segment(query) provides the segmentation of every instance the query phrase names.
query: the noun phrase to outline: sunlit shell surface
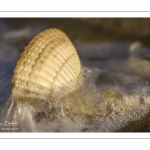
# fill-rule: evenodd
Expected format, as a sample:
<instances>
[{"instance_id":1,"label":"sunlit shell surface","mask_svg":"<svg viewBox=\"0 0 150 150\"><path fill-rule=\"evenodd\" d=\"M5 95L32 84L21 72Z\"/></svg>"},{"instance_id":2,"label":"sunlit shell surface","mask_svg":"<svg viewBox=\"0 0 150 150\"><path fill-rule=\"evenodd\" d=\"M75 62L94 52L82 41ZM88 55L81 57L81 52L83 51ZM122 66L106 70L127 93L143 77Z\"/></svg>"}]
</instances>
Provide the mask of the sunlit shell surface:
<instances>
[{"instance_id":1,"label":"sunlit shell surface","mask_svg":"<svg viewBox=\"0 0 150 150\"><path fill-rule=\"evenodd\" d=\"M23 53L21 53L20 58L17 62L17 63L16 67L14 71L14 75L12 79L13 89L17 89L16 88L25 94L30 97L31 94L37 96L43 92L44 95L46 93L50 95L55 92L55 90L63 87L67 85L70 90L74 90L75 86L74 85L80 74L81 68L80 61L77 53L75 48L65 33L58 29L53 28L55 29L48 29L40 33L36 36L33 39L25 49Z\"/></svg>"}]
</instances>

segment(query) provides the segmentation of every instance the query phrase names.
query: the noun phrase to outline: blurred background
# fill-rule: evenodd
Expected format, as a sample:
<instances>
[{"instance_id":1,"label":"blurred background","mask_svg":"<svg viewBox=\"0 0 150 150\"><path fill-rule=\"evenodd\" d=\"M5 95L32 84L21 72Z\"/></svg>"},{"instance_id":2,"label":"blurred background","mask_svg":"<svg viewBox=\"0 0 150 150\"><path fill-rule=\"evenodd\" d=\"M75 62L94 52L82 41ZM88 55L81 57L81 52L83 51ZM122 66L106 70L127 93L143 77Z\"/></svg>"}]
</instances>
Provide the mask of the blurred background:
<instances>
[{"instance_id":1,"label":"blurred background","mask_svg":"<svg viewBox=\"0 0 150 150\"><path fill-rule=\"evenodd\" d=\"M141 45L145 47L150 46L150 18L0 18L0 55L1 56L0 62L10 62L10 58L14 59L18 58L18 53L23 52L24 48L34 36L45 29L50 28L58 28L65 32L69 37L73 43L76 47L81 57L85 58L85 52L81 53L82 50L86 48L86 54L89 49L92 49L101 50L104 52L99 56L91 56L91 52L87 57L91 59L108 58L108 55L112 55L114 57L125 57L129 55L128 49L132 50L132 56L133 54L133 49L140 47ZM142 52L136 49L136 55L141 55L149 59L149 52L145 48ZM109 54L106 51L107 48L111 48L114 53ZM99 45L100 42L104 45ZM135 50L134 53L135 56ZM103 44L106 43L108 44Z\"/></svg>"},{"instance_id":2,"label":"blurred background","mask_svg":"<svg viewBox=\"0 0 150 150\"><path fill-rule=\"evenodd\" d=\"M37 34L41 29L41 31L46 28L58 28L64 31L73 41L78 40L84 41L97 42L109 40L114 41L132 41L139 40L146 44L149 44L150 32L150 19L148 18L20 18L5 18L7 19L1 18L0 21L0 31L1 39L3 34L7 31L7 32L12 31L14 32L21 29L25 28L25 29L29 28L32 30L34 30L33 34Z\"/></svg>"}]
</instances>

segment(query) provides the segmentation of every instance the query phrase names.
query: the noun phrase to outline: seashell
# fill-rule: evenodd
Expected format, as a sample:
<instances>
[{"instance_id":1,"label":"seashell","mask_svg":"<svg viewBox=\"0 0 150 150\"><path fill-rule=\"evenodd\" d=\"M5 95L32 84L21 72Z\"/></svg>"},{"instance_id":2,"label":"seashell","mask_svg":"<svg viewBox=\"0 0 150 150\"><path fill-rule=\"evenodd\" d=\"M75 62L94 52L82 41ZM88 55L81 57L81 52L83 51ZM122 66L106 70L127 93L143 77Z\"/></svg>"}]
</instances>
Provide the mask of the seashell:
<instances>
[{"instance_id":1,"label":"seashell","mask_svg":"<svg viewBox=\"0 0 150 150\"><path fill-rule=\"evenodd\" d=\"M14 75L12 79L13 89L14 93L21 97L32 98L36 98L47 95L50 96L57 94L61 94L65 94L65 90L61 93L61 91L67 87L66 93L70 92L74 90L78 87L78 79L80 75L81 69L80 59L79 58L76 50L72 43L65 33L58 29L48 29L40 33L31 40L29 44L21 54L19 59L14 70Z\"/></svg>"}]
</instances>

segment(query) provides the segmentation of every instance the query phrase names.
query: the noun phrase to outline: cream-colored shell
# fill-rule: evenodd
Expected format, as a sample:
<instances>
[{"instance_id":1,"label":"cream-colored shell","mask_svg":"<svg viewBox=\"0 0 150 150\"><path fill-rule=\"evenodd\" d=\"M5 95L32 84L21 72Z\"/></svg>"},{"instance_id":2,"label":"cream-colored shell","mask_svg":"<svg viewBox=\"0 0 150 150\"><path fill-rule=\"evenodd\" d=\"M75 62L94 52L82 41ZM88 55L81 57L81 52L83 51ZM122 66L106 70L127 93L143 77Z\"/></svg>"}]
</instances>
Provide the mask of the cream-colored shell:
<instances>
[{"instance_id":1,"label":"cream-colored shell","mask_svg":"<svg viewBox=\"0 0 150 150\"><path fill-rule=\"evenodd\" d=\"M40 33L36 36L33 39L21 54L14 71L14 75L12 79L13 89L21 90L20 91L20 95L24 94L28 97L32 97L36 96L37 97L42 94L46 94L50 95L59 89L64 88L62 87L66 86L70 88L70 92L76 88L75 84L80 74L81 68L81 66L79 58L75 48L65 33L58 29L53 28L55 29L48 29Z\"/></svg>"}]
</instances>

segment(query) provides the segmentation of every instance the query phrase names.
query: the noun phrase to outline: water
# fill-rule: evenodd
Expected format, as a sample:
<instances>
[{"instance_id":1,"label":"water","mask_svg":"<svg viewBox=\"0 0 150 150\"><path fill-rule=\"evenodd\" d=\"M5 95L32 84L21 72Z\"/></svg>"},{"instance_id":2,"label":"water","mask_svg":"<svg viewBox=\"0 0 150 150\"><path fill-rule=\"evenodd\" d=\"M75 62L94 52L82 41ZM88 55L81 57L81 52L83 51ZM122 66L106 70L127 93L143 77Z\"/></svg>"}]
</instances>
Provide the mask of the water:
<instances>
[{"instance_id":1,"label":"water","mask_svg":"<svg viewBox=\"0 0 150 150\"><path fill-rule=\"evenodd\" d=\"M31 132L37 131L46 132L44 131L59 132L107 132L118 131L127 126L129 122L132 122L143 119L145 115L149 112L150 96L149 92L150 86L146 84L144 85L133 86L129 91L125 87L113 86L109 85L101 86L96 86L92 79L92 71L87 68L83 67L82 72L85 80L83 85L76 91L71 94L61 98L58 96L54 97L50 97L46 99L39 99L38 101L30 102L31 103L16 101L16 97L13 97L13 95L6 99L7 103L4 108L1 114L1 122L8 121L8 122L17 121L18 123L17 127L19 131L33 131ZM142 126L140 127L144 132L142 121L136 126ZM146 132L148 129L145 129Z\"/></svg>"},{"instance_id":2,"label":"water","mask_svg":"<svg viewBox=\"0 0 150 150\"><path fill-rule=\"evenodd\" d=\"M19 58L20 50L25 44L19 45L15 41L9 40L16 35L11 32L6 34L3 32L3 40L0 44L0 120L0 128L1 132L80 132L116 132L125 131L130 132L134 131L139 132L148 132L150 129L149 125L150 85L150 71L149 67L150 63L149 60L150 48L143 46L137 42L133 43L117 43L113 42L93 43L74 42L75 46L77 49L82 65L82 73L84 80L83 84L77 88L77 90L63 97L59 95L62 95L70 89L64 88L61 93L52 97L47 97L43 95L36 101L30 101L29 103L25 101L20 101L12 92L12 87L11 80L16 61ZM28 40L31 29L23 29L17 31L17 37L21 38L21 36Z\"/></svg>"}]
</instances>

